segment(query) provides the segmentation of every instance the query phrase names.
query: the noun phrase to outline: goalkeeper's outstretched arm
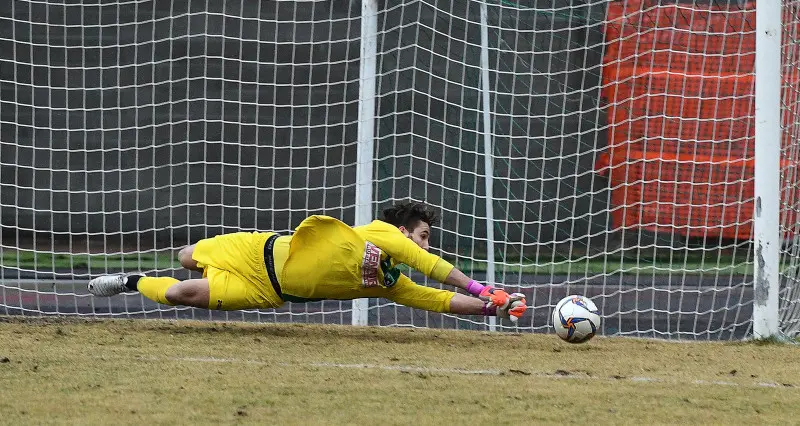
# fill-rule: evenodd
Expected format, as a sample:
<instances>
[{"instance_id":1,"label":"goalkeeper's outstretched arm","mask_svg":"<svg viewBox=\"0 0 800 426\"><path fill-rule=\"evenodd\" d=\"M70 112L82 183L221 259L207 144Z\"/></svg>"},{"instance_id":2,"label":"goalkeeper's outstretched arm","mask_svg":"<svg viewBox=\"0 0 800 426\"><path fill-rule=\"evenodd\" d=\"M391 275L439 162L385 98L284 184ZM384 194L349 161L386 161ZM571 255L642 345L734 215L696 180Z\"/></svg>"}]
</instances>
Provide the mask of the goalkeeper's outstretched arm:
<instances>
[{"instance_id":1,"label":"goalkeeper's outstretched arm","mask_svg":"<svg viewBox=\"0 0 800 426\"><path fill-rule=\"evenodd\" d=\"M461 289L471 293L468 288L472 279L470 278L461 271L454 267L453 268L442 283L453 286Z\"/></svg>"},{"instance_id":2,"label":"goalkeeper's outstretched arm","mask_svg":"<svg viewBox=\"0 0 800 426\"><path fill-rule=\"evenodd\" d=\"M510 295L504 291L489 286L485 286L470 278L451 264L440 257L428 252L431 227L436 221L435 214L425 209L423 205L415 203L397 205L384 211L384 219L374 221L368 225L358 228L367 240L380 248L396 263L405 264L434 280L462 289L480 300L482 307L474 300L458 295L448 297L448 302L454 306L448 308L451 313L472 314L499 315L508 314L514 320L520 317L526 309L524 294L516 293Z\"/></svg>"},{"instance_id":3,"label":"goalkeeper's outstretched arm","mask_svg":"<svg viewBox=\"0 0 800 426\"><path fill-rule=\"evenodd\" d=\"M445 290L437 289L416 284L410 278L401 274L395 285L391 288L385 289L386 293L381 296L403 305L424 310L465 315L473 315L496 316L509 319L515 322L523 315L527 308L524 296L520 294L509 294L501 290L497 290L490 287L484 287L484 294L474 297ZM463 274L458 270L458 274Z\"/></svg>"},{"instance_id":4,"label":"goalkeeper's outstretched arm","mask_svg":"<svg viewBox=\"0 0 800 426\"><path fill-rule=\"evenodd\" d=\"M478 307L472 300L478 300L482 306L480 314L487 315L495 315L508 318L515 322L523 315L527 308L525 296L520 293L509 294L502 290L496 289L490 286L485 286L470 278L454 266L442 283L462 289L476 297L474 298L464 296L457 293L451 301L451 313L476 314Z\"/></svg>"}]
</instances>

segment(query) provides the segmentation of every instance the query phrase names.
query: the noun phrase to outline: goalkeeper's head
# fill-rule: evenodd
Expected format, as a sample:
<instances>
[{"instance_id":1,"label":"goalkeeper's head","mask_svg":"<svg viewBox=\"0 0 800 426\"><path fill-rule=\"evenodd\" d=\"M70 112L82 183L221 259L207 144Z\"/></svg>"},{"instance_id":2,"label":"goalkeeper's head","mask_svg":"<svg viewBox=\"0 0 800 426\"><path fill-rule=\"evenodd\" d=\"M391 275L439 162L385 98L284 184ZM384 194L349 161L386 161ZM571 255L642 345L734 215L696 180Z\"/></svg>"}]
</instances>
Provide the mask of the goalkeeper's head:
<instances>
[{"instance_id":1,"label":"goalkeeper's head","mask_svg":"<svg viewBox=\"0 0 800 426\"><path fill-rule=\"evenodd\" d=\"M402 202L394 205L383 210L383 216L382 221L386 222L398 227L400 231L423 249L428 250L430 246L429 241L432 226L436 225L438 221L438 217L436 213L428 208L424 203L414 202Z\"/></svg>"}]
</instances>

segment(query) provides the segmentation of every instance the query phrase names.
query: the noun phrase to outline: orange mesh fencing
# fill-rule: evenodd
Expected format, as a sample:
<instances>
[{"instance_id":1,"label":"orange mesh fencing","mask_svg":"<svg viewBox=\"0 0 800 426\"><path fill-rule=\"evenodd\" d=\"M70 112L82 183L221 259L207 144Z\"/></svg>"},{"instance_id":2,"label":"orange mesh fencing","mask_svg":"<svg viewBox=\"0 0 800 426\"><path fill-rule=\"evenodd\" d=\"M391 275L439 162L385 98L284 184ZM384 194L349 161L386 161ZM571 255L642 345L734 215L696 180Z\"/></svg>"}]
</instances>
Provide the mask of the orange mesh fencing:
<instances>
[{"instance_id":1,"label":"orange mesh fencing","mask_svg":"<svg viewBox=\"0 0 800 426\"><path fill-rule=\"evenodd\" d=\"M689 236L751 239L754 186L754 111L755 9L751 3L746 8L678 4L660 5L650 0L638 1L614 1L610 3L606 28L607 47L604 58L602 93L607 103L608 123L608 150L597 166L609 174L612 190L612 217L617 227L637 227L659 232L675 232ZM792 109L783 115L786 128L793 127L788 121L799 114L796 103L792 102ZM785 95L798 91L798 81L784 81ZM784 198L796 199L798 194L784 193ZM791 139L786 131L783 142L786 147ZM796 184L786 190L797 192ZM784 161L783 168L793 166Z\"/></svg>"}]
</instances>

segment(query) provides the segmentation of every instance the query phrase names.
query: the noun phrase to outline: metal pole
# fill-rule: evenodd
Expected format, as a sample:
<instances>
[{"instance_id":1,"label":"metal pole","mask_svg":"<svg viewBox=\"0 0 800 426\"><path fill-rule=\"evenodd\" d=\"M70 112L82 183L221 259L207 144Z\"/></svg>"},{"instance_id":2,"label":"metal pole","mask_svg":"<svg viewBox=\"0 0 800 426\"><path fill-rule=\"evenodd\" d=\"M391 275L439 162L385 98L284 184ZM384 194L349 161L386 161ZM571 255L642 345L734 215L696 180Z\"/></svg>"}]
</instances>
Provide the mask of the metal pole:
<instances>
[{"instance_id":1,"label":"metal pole","mask_svg":"<svg viewBox=\"0 0 800 426\"><path fill-rule=\"evenodd\" d=\"M781 194L780 179L781 125L780 119L781 73L781 0L759 0L756 5L755 105L755 197L754 226L755 260L753 328L755 338L764 338L777 335L779 331L778 310L778 296L780 281L779 269L780 243L779 215Z\"/></svg>"},{"instance_id":2,"label":"metal pole","mask_svg":"<svg viewBox=\"0 0 800 426\"><path fill-rule=\"evenodd\" d=\"M490 104L488 34L487 18L488 14L486 1L482 0L480 4L481 38L481 55L480 60L483 120L484 162L485 174L484 178L486 199L485 198L487 241L487 260L486 283L493 286L495 282L494 235L493 196L493 161L492 156L493 152L492 145ZM491 331L496 331L496 317L489 317L489 327Z\"/></svg>"},{"instance_id":3,"label":"metal pole","mask_svg":"<svg viewBox=\"0 0 800 426\"><path fill-rule=\"evenodd\" d=\"M356 196L355 225L364 225L372 222L373 206L373 177L376 87L377 47L378 9L376 0L362 0L360 54L359 105ZM352 325L368 325L368 316L369 298L352 300Z\"/></svg>"}]
</instances>

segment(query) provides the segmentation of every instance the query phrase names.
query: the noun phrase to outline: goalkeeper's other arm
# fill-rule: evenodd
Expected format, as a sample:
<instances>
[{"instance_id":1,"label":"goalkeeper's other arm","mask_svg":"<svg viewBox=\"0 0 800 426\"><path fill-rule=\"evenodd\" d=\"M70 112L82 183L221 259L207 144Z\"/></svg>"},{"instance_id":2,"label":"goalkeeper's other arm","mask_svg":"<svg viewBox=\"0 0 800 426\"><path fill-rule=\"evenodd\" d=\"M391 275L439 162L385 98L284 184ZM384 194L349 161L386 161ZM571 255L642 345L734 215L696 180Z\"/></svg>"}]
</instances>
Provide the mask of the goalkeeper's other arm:
<instances>
[{"instance_id":1,"label":"goalkeeper's other arm","mask_svg":"<svg viewBox=\"0 0 800 426\"><path fill-rule=\"evenodd\" d=\"M501 290L494 290L497 292L502 292L505 296L505 303L498 305L491 301L487 301L481 298L467 296L456 292L450 301L450 312L455 314L468 315L475 315L496 316L509 319L515 323L523 315L527 309L525 297L520 293L515 293L509 294Z\"/></svg>"},{"instance_id":2,"label":"goalkeeper's other arm","mask_svg":"<svg viewBox=\"0 0 800 426\"><path fill-rule=\"evenodd\" d=\"M450 313L469 315L496 315L500 317L509 319L515 322L523 315L527 308L525 296L520 293L510 293L488 286L484 286L466 276L465 274L454 267L443 283L463 289L475 297L471 297L456 293L450 302Z\"/></svg>"}]
</instances>

